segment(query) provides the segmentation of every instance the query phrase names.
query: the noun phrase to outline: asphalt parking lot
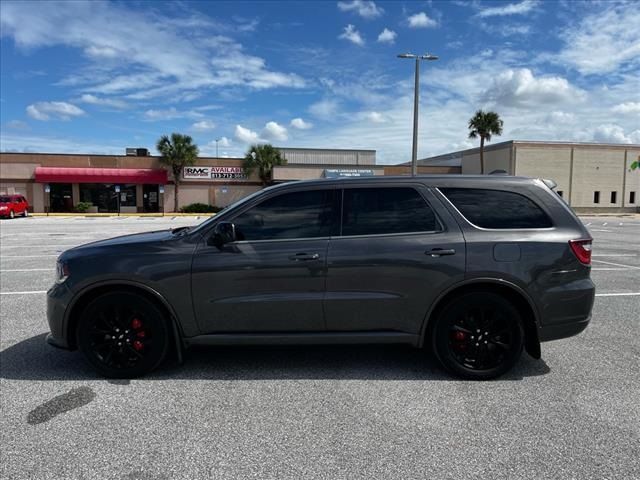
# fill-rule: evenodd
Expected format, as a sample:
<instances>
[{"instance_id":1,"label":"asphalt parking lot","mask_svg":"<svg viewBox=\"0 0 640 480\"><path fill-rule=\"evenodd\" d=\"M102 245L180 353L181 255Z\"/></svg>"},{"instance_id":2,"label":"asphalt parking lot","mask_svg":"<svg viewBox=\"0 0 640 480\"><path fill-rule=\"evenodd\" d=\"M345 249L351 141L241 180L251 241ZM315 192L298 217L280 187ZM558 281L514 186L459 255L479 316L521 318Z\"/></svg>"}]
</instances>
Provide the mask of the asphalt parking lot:
<instances>
[{"instance_id":1,"label":"asphalt parking lot","mask_svg":"<svg viewBox=\"0 0 640 480\"><path fill-rule=\"evenodd\" d=\"M594 237L593 277L598 289L592 323L583 335L542 345L543 359L536 362L525 354L513 372L493 382L463 382L446 376L419 351L395 347L216 348L188 352L183 366L168 365L150 377L131 381L109 381L97 377L76 352L63 352L46 345L45 292L53 282L55 258L62 250L78 244L122 234L192 224L202 220L188 217L30 218L0 221L0 436L0 476L4 479L53 479L338 478L421 478L523 478L628 479L640 477L640 217L582 217Z\"/></svg>"}]
</instances>

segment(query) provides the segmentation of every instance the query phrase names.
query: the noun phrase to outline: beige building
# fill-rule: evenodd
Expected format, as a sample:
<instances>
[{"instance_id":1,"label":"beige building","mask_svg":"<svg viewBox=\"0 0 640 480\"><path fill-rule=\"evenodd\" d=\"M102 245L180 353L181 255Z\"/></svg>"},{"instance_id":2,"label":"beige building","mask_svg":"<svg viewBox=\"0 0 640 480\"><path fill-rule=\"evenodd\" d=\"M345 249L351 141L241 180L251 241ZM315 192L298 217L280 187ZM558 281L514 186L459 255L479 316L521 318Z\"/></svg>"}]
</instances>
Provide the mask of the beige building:
<instances>
[{"instance_id":1,"label":"beige building","mask_svg":"<svg viewBox=\"0 0 640 480\"><path fill-rule=\"evenodd\" d=\"M28 199L32 212L73 212L81 201L91 204L89 212L147 213L174 210L174 182L159 162L158 157L150 156L145 149L126 149L126 155L62 154L32 153L0 153L0 194L22 194ZM280 148L288 164L274 168L273 179L275 183L307 179L409 174L409 167L375 165L375 150L355 150ZM201 203L223 207L261 189L262 185L256 175L247 178L242 170L242 158L203 158L198 159L194 166L184 168L181 174L179 208L194 203ZM420 167L420 173L460 173L460 167L427 167Z\"/></svg>"},{"instance_id":2,"label":"beige building","mask_svg":"<svg viewBox=\"0 0 640 480\"><path fill-rule=\"evenodd\" d=\"M581 143L530 141L508 141L484 146L485 173L501 171L514 175L553 179L557 184L557 192L578 212L595 211L626 211L633 212L640 211L640 168L632 171L631 164L640 159L640 145ZM475 148L420 160L419 165L460 165L462 174L480 174L479 148Z\"/></svg>"}]
</instances>

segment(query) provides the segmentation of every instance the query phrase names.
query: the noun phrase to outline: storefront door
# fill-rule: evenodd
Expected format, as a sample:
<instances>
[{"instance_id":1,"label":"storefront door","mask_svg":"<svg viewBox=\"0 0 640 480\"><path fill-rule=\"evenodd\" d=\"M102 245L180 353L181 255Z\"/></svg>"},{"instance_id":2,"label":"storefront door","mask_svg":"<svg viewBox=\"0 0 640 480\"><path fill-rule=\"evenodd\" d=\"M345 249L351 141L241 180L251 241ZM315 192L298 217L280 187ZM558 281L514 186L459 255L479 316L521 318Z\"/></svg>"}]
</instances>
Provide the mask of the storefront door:
<instances>
[{"instance_id":1,"label":"storefront door","mask_svg":"<svg viewBox=\"0 0 640 480\"><path fill-rule=\"evenodd\" d=\"M73 212L74 208L72 194L72 185L69 183L52 183L50 186L50 212Z\"/></svg>"},{"instance_id":2,"label":"storefront door","mask_svg":"<svg viewBox=\"0 0 640 480\"><path fill-rule=\"evenodd\" d=\"M145 184L143 187L143 211L146 213L154 213L159 211L159 192L158 185Z\"/></svg>"}]
</instances>

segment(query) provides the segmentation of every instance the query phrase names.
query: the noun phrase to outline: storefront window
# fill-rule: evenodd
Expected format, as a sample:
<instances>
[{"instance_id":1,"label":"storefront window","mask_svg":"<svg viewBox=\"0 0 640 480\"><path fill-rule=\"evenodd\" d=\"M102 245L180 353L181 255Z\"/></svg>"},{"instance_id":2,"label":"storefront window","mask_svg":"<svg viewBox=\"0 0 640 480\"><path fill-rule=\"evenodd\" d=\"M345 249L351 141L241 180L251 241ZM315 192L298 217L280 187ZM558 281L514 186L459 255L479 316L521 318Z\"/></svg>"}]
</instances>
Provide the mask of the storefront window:
<instances>
[{"instance_id":1,"label":"storefront window","mask_svg":"<svg viewBox=\"0 0 640 480\"><path fill-rule=\"evenodd\" d=\"M90 203L97 208L98 212L118 212L118 200L120 200L120 207L136 207L136 185L132 184L120 185L120 193L116 192L115 184L94 184L88 183L86 184L80 184L80 197L81 201Z\"/></svg>"}]
</instances>

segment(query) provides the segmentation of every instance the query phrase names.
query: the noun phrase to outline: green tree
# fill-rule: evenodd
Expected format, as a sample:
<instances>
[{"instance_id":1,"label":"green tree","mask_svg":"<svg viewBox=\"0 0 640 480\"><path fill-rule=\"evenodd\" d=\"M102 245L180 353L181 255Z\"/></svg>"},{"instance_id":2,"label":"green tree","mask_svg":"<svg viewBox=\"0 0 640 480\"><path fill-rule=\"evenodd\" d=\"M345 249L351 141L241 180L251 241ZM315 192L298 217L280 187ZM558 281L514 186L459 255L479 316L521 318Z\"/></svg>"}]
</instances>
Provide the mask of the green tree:
<instances>
[{"instance_id":1,"label":"green tree","mask_svg":"<svg viewBox=\"0 0 640 480\"><path fill-rule=\"evenodd\" d=\"M271 182L273 167L286 164L286 159L281 156L280 152L276 148L269 144L252 145L245 156L243 164L243 168L245 175L250 176L256 169L263 186L267 185Z\"/></svg>"},{"instance_id":2,"label":"green tree","mask_svg":"<svg viewBox=\"0 0 640 480\"><path fill-rule=\"evenodd\" d=\"M191 136L177 133L172 133L170 137L163 135L158 141L156 147L160 155L160 163L170 169L173 175L175 187L174 204L174 211L178 212L179 192L179 188L181 176L181 172L184 167L194 165L199 153L198 147L194 144Z\"/></svg>"},{"instance_id":3,"label":"green tree","mask_svg":"<svg viewBox=\"0 0 640 480\"><path fill-rule=\"evenodd\" d=\"M469 121L469 138L474 139L480 136L480 155L481 173L485 174L484 155L484 143L491 140L492 135L502 135L503 122L497 113L489 111L489 113L479 109Z\"/></svg>"}]
</instances>

